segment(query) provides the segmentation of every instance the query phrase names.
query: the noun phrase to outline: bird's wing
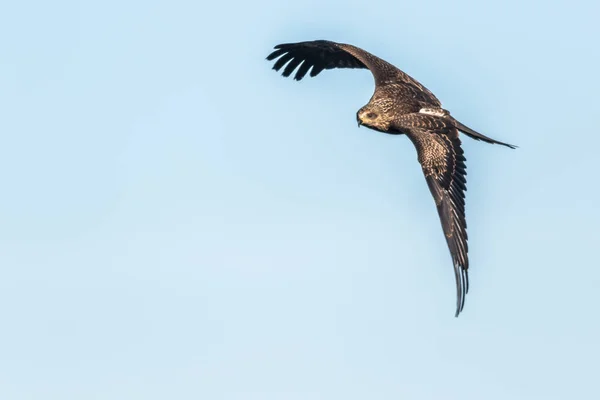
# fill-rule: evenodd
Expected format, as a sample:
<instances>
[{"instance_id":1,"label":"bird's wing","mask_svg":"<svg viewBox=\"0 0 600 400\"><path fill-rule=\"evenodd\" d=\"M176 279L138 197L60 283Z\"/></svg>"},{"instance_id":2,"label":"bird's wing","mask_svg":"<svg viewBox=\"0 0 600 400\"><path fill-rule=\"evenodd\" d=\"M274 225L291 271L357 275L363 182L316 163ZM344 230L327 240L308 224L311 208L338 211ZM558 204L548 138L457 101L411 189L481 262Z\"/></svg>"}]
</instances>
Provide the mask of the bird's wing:
<instances>
[{"instance_id":1,"label":"bird's wing","mask_svg":"<svg viewBox=\"0 0 600 400\"><path fill-rule=\"evenodd\" d=\"M285 66L282 73L285 78L289 76L297 69L294 79L301 80L311 68L310 76L314 77L325 69L342 68L358 68L369 69L373 74L376 85L395 84L403 84L415 88L425 102L441 107L439 100L426 88L417 81L391 64L358 47L351 45L322 40L301 42L275 45L275 49L266 59L270 61L277 59L273 67L277 72Z\"/></svg>"},{"instance_id":2,"label":"bird's wing","mask_svg":"<svg viewBox=\"0 0 600 400\"><path fill-rule=\"evenodd\" d=\"M416 147L420 163L430 190L434 198L448 246L453 260L457 290L457 298L456 317L461 312L464 306L465 296L468 291L468 252L465 211L466 171L465 159L456 128L448 121L435 116L419 114L407 114L400 117L396 124L396 128L407 135Z\"/></svg>"}]
</instances>

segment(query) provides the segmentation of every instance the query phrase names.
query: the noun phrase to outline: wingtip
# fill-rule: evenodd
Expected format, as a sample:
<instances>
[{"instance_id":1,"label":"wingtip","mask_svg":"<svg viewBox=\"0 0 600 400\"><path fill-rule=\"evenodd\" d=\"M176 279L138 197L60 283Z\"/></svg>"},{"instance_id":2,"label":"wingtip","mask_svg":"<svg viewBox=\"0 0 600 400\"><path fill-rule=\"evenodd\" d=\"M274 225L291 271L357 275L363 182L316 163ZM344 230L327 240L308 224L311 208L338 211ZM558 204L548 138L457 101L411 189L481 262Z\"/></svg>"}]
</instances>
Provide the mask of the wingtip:
<instances>
[{"instance_id":1,"label":"wingtip","mask_svg":"<svg viewBox=\"0 0 600 400\"><path fill-rule=\"evenodd\" d=\"M275 44L274 49L278 50L282 49L286 47L288 47L294 43L281 43L276 45Z\"/></svg>"},{"instance_id":2,"label":"wingtip","mask_svg":"<svg viewBox=\"0 0 600 400\"><path fill-rule=\"evenodd\" d=\"M466 298L466 294L468 293L469 284L468 271L467 269L463 269L460 265L455 263L455 273L457 294L456 307L455 318L457 318L462 312L464 308Z\"/></svg>"},{"instance_id":3,"label":"wingtip","mask_svg":"<svg viewBox=\"0 0 600 400\"><path fill-rule=\"evenodd\" d=\"M464 296L462 300L463 302L461 305L460 302L461 301L459 298L458 302L455 314L455 318L458 318L461 313L462 313L464 306Z\"/></svg>"},{"instance_id":4,"label":"wingtip","mask_svg":"<svg viewBox=\"0 0 600 400\"><path fill-rule=\"evenodd\" d=\"M458 318L461 313L462 313L464 305L464 298L463 296L462 303L461 305L461 301L460 297L457 301L457 306L455 314L455 318Z\"/></svg>"}]
</instances>

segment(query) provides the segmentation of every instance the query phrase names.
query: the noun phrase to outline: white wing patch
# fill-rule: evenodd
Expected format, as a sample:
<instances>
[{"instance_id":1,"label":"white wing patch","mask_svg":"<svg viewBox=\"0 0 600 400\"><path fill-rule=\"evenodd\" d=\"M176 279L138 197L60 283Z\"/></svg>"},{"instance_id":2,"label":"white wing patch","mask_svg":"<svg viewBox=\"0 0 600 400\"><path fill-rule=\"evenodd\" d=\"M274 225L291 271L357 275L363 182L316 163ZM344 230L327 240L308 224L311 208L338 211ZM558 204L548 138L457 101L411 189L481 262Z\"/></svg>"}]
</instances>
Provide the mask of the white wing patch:
<instances>
[{"instance_id":1,"label":"white wing patch","mask_svg":"<svg viewBox=\"0 0 600 400\"><path fill-rule=\"evenodd\" d=\"M419 113L436 116L441 117L448 116L449 112L443 109L439 108L423 108L419 110Z\"/></svg>"}]
</instances>

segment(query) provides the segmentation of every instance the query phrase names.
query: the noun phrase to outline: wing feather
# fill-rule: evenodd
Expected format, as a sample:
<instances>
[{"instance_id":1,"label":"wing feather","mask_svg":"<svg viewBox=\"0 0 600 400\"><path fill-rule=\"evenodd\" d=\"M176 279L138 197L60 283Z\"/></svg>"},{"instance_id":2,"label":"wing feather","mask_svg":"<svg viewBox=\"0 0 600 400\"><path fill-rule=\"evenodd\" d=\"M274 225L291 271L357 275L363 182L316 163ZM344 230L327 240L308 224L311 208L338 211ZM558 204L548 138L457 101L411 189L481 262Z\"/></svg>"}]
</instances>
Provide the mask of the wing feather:
<instances>
[{"instance_id":1,"label":"wing feather","mask_svg":"<svg viewBox=\"0 0 600 400\"><path fill-rule=\"evenodd\" d=\"M267 56L267 60L271 61L277 59L273 67L277 72L286 66L281 74L287 78L298 68L294 76L294 80L302 80L310 68L310 76L314 77L325 69L344 68L350 68L369 69L373 75L377 86L389 84L401 84L411 88L412 92L425 103L435 106L441 106L440 101L426 88L416 80L391 64L358 47L352 45L323 40L317 40L303 42L279 44L272 53Z\"/></svg>"},{"instance_id":2,"label":"wing feather","mask_svg":"<svg viewBox=\"0 0 600 400\"><path fill-rule=\"evenodd\" d=\"M468 270L469 266L467 225L465 215L466 165L464 155L456 128L449 123L438 117L419 114L407 114L398 121L398 127L406 133L417 149L418 159L420 163L428 185L436 204L441 223L452 258L455 275L457 295L456 316L463 310L466 295L469 288Z\"/></svg>"}]
</instances>

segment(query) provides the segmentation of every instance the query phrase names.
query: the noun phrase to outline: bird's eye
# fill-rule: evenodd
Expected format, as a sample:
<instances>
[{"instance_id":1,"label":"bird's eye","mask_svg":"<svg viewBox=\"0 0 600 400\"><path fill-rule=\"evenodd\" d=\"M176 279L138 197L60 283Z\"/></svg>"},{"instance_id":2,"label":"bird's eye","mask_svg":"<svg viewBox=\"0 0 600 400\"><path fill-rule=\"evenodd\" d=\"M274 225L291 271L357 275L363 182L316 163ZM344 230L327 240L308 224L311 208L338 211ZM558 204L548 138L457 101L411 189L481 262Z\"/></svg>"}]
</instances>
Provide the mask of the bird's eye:
<instances>
[{"instance_id":1,"label":"bird's eye","mask_svg":"<svg viewBox=\"0 0 600 400\"><path fill-rule=\"evenodd\" d=\"M373 112L370 112L366 114L366 117L369 119L375 119L377 116L377 114Z\"/></svg>"}]
</instances>

